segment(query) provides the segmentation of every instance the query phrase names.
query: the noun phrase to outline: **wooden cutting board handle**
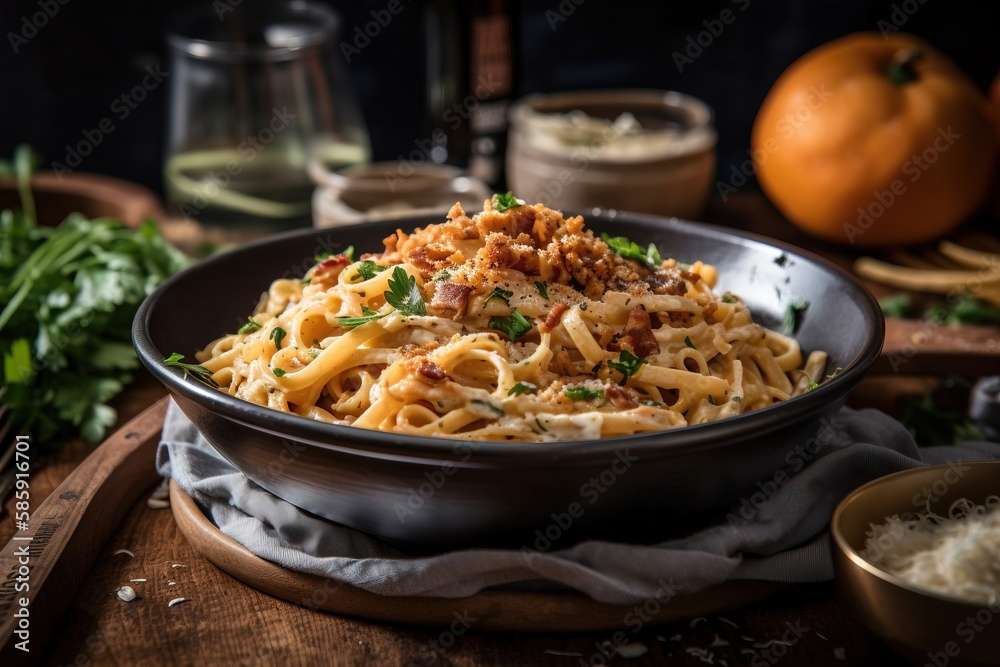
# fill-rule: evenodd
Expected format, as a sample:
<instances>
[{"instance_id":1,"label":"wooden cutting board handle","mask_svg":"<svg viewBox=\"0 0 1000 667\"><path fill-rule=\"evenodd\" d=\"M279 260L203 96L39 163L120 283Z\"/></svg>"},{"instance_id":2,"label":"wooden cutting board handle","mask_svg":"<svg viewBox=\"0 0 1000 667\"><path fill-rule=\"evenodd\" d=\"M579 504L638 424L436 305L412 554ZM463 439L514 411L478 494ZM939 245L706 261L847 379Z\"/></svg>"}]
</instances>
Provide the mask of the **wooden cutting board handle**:
<instances>
[{"instance_id":1,"label":"wooden cutting board handle","mask_svg":"<svg viewBox=\"0 0 1000 667\"><path fill-rule=\"evenodd\" d=\"M896 318L886 318L886 336L881 356L871 371L873 375L879 374L912 376L916 375L945 377L956 375L975 377L1000 373L1000 328L988 326L965 326L957 327L936 324L926 321L904 320Z\"/></svg>"},{"instance_id":2,"label":"wooden cutting board handle","mask_svg":"<svg viewBox=\"0 0 1000 667\"><path fill-rule=\"evenodd\" d=\"M32 503L28 530L20 530L0 553L0 664L40 663L49 649L54 629L62 618L97 556L111 538L124 516L157 480L154 459L169 399L163 398L123 426L81 463L46 500L37 505ZM23 613L20 598L27 598L28 654L17 648L24 638L18 634L24 619L16 614ZM20 577L25 559L30 569L26 577ZM17 585L28 584L26 591L16 591Z\"/></svg>"}]
</instances>

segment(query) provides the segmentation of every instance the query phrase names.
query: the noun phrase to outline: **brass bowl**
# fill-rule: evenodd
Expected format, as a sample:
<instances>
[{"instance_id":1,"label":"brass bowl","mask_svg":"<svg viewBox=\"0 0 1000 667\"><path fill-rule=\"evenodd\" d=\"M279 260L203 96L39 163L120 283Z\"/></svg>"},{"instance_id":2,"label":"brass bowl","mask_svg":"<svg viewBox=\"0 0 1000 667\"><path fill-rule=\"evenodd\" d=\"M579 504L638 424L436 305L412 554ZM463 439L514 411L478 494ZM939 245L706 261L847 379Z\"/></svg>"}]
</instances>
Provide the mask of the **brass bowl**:
<instances>
[{"instance_id":1,"label":"brass bowl","mask_svg":"<svg viewBox=\"0 0 1000 667\"><path fill-rule=\"evenodd\" d=\"M871 481L852 492L838 506L832 517L831 530L834 540L833 556L838 589L858 620L898 653L921 664L948 665L997 665L1000 661L1000 602L981 604L920 588L879 568L861 556L870 524L880 524L893 515L913 514L929 510L946 517L952 502L964 498L981 505L989 495L1000 495L1000 465L999 461L937 465L906 470Z\"/></svg>"}]
</instances>

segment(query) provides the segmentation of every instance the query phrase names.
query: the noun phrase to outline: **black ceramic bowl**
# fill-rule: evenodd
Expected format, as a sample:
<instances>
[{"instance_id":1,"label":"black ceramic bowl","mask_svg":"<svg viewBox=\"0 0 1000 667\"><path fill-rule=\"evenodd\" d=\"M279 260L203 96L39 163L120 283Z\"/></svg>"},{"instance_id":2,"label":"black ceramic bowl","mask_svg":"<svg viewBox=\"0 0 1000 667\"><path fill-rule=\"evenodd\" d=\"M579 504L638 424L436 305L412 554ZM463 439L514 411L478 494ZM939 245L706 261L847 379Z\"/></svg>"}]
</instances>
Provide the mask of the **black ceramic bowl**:
<instances>
[{"instance_id":1,"label":"black ceramic bowl","mask_svg":"<svg viewBox=\"0 0 1000 667\"><path fill-rule=\"evenodd\" d=\"M817 257L781 243L704 224L635 215L594 212L585 216L589 227L659 246L665 255L689 262L700 259L719 268L718 291L738 293L762 323L776 327L791 301L809 301L796 335L805 352L821 348L830 354L829 370L841 366L844 370L813 391L771 407L713 423L662 432L601 440L548 443L480 442L401 435L320 423L239 400L207 387L161 364L172 351L192 358L197 349L242 325L274 278L302 276L319 251L339 251L351 243L361 251L378 251L383 238L400 226L407 229L439 221L440 217L418 217L326 230L302 230L274 237L209 259L168 280L141 305L134 323L133 338L139 357L215 447L242 472L264 488L305 510L375 535L429 547L486 544L547 548L548 541L566 542L595 537L655 540L727 513L798 456L794 450L814 438L877 359L884 337L884 322L876 301L846 273Z\"/></svg>"}]
</instances>

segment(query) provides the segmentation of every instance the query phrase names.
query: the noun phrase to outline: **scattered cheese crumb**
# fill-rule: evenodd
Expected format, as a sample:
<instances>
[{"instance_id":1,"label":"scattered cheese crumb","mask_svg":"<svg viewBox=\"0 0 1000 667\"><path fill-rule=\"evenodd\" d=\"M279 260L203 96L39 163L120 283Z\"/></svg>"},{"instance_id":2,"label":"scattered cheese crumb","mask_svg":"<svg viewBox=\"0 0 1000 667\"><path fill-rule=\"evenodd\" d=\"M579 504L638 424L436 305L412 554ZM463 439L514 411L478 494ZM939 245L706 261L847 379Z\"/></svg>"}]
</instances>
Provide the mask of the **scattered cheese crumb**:
<instances>
[{"instance_id":1,"label":"scattered cheese crumb","mask_svg":"<svg viewBox=\"0 0 1000 667\"><path fill-rule=\"evenodd\" d=\"M125 554L129 556L134 558L134 553L127 549L120 549L115 552L114 553L113 555Z\"/></svg>"},{"instance_id":2,"label":"scattered cheese crumb","mask_svg":"<svg viewBox=\"0 0 1000 667\"><path fill-rule=\"evenodd\" d=\"M128 602L133 601L137 597L135 592L133 588L129 586L123 586L117 589L117 596L122 600Z\"/></svg>"},{"instance_id":3,"label":"scattered cheese crumb","mask_svg":"<svg viewBox=\"0 0 1000 667\"><path fill-rule=\"evenodd\" d=\"M168 603L168 607L172 607L178 604L180 604L189 601L188 599L184 598L176 598L172 600Z\"/></svg>"},{"instance_id":4,"label":"scattered cheese crumb","mask_svg":"<svg viewBox=\"0 0 1000 667\"><path fill-rule=\"evenodd\" d=\"M648 647L640 642L633 642L617 647L616 650L617 654L622 657L627 659L636 658L644 656L648 653Z\"/></svg>"}]
</instances>

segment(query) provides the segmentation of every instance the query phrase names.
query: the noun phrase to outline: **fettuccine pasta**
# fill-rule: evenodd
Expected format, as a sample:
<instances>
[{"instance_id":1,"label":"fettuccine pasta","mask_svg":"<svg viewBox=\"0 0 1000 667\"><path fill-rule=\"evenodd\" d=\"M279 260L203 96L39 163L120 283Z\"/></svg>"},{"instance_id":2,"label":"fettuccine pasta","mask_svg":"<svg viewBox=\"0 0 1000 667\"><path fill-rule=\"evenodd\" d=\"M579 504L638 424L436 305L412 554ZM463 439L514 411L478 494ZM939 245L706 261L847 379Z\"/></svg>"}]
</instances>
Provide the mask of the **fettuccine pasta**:
<instances>
[{"instance_id":1,"label":"fettuccine pasta","mask_svg":"<svg viewBox=\"0 0 1000 667\"><path fill-rule=\"evenodd\" d=\"M484 211L470 217L456 204L446 221L407 233L400 230L385 239L385 251L356 260L349 253L323 258L301 279L276 279L243 329L213 342L196 356L223 391L242 399L315 420L397 433L477 439L529 441L597 439L701 424L772 405L814 387L826 364L826 354L814 352L805 363L797 341L754 323L745 304L735 296L713 294L717 269L699 262L687 267L621 238L595 237L580 216L567 218L546 206L522 204L507 194L485 202Z\"/></svg>"}]
</instances>

